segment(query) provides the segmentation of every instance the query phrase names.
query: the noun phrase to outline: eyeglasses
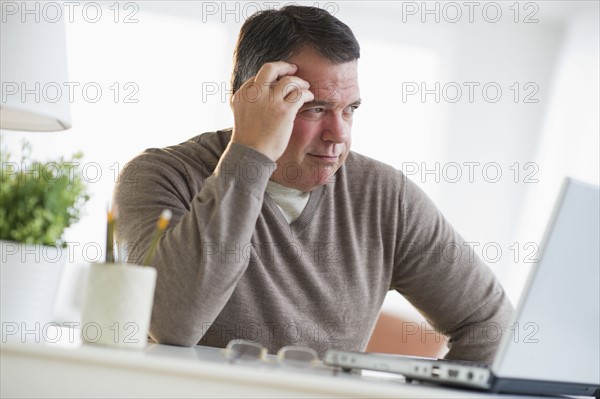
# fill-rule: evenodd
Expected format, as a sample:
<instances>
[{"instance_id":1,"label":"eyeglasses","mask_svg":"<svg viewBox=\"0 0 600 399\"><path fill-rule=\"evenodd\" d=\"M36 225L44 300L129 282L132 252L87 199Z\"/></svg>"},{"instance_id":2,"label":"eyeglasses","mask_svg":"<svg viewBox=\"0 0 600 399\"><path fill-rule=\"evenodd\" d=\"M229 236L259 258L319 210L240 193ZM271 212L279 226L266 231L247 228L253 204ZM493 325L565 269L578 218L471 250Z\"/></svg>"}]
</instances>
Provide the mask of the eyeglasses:
<instances>
[{"instance_id":1,"label":"eyeglasses","mask_svg":"<svg viewBox=\"0 0 600 399\"><path fill-rule=\"evenodd\" d=\"M231 364L239 360L244 361L260 361L268 363L276 363L283 366L302 367L315 367L321 365L317 352L310 348L298 346L286 346L281 348L278 352L273 362L268 356L268 350L263 346L257 342L239 339L235 339L230 341L227 346L223 351L225 357Z\"/></svg>"}]
</instances>

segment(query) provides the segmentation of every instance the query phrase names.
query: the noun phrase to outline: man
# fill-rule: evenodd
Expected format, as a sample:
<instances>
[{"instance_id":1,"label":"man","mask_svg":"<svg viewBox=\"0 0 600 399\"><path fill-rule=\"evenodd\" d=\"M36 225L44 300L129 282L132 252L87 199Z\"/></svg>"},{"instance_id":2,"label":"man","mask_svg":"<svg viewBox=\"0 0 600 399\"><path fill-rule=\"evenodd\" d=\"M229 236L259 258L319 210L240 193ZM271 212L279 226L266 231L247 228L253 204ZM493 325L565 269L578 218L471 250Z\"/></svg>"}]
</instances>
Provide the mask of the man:
<instances>
[{"instance_id":1,"label":"man","mask_svg":"<svg viewBox=\"0 0 600 399\"><path fill-rule=\"evenodd\" d=\"M234 114L234 129L203 134L174 147L147 150L129 163L115 189L115 200L121 212L120 241L133 243L130 261L140 261L147 250L158 215L166 208L173 212L172 223L159 242L153 261L158 273L150 336L165 344L225 346L232 338L256 340L273 352L289 344L313 347L321 355L329 348L356 350L365 349L386 293L393 288L410 300L436 328L451 337L448 358L491 362L498 344L496 333L504 332L512 307L490 270L477 258L457 255L450 250L465 243L421 190L394 168L350 151L352 118L361 101L356 68L360 48L350 29L326 11L310 7L291 6L254 14L242 26L236 50L231 106Z\"/></svg>"}]
</instances>

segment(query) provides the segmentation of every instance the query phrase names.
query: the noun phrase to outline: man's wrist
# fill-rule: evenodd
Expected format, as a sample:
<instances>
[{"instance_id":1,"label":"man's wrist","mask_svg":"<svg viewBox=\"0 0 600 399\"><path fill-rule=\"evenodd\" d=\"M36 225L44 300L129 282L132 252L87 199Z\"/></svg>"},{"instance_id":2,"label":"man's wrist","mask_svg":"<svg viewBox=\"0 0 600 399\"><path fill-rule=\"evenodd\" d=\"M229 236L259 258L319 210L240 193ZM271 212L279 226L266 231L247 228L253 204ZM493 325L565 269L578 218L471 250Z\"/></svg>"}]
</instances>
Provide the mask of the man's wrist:
<instances>
[{"instance_id":1,"label":"man's wrist","mask_svg":"<svg viewBox=\"0 0 600 399\"><path fill-rule=\"evenodd\" d=\"M245 146L250 148L258 152L267 157L270 161L274 162L280 157L275 155L275 151L268 146L263 143L257 142L250 142L243 140L232 138L231 142L236 144Z\"/></svg>"},{"instance_id":2,"label":"man's wrist","mask_svg":"<svg viewBox=\"0 0 600 399\"><path fill-rule=\"evenodd\" d=\"M237 142L231 141L223 153L215 171L222 181L233 181L240 186L251 192L262 193L266 188L267 183L273 172L277 168L277 164L267 156L261 152L249 146Z\"/></svg>"}]
</instances>

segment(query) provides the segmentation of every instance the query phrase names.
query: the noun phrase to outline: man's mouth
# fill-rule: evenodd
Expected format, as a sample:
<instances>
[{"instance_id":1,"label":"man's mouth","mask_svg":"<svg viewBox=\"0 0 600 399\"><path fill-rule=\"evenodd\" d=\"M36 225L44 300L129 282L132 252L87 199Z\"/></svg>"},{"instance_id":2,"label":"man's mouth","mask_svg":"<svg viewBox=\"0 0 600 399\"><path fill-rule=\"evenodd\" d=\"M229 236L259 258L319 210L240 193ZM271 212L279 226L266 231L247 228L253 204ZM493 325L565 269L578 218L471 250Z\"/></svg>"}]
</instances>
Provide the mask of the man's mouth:
<instances>
[{"instance_id":1,"label":"man's mouth","mask_svg":"<svg viewBox=\"0 0 600 399\"><path fill-rule=\"evenodd\" d=\"M339 159L339 155L327 154L316 154L311 153L307 154L318 159L322 161L329 162L335 162Z\"/></svg>"}]
</instances>

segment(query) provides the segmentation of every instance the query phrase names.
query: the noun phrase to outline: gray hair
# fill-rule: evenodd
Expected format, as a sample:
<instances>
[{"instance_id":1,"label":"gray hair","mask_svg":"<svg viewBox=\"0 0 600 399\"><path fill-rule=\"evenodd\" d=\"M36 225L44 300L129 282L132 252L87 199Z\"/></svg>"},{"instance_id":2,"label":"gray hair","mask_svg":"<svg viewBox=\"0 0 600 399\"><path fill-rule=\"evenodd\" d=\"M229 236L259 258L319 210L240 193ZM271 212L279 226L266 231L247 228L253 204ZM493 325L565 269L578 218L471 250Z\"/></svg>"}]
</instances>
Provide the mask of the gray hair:
<instances>
[{"instance_id":1,"label":"gray hair","mask_svg":"<svg viewBox=\"0 0 600 399\"><path fill-rule=\"evenodd\" d=\"M277 10L266 10L255 13L246 20L240 31L234 55L234 65L231 81L234 93L238 90L245 81L256 75L263 64L276 61L287 60L304 47L308 46L334 64L339 64L352 61L360 57L360 47L354 35L349 27L325 10L314 7L290 5Z\"/></svg>"}]
</instances>

